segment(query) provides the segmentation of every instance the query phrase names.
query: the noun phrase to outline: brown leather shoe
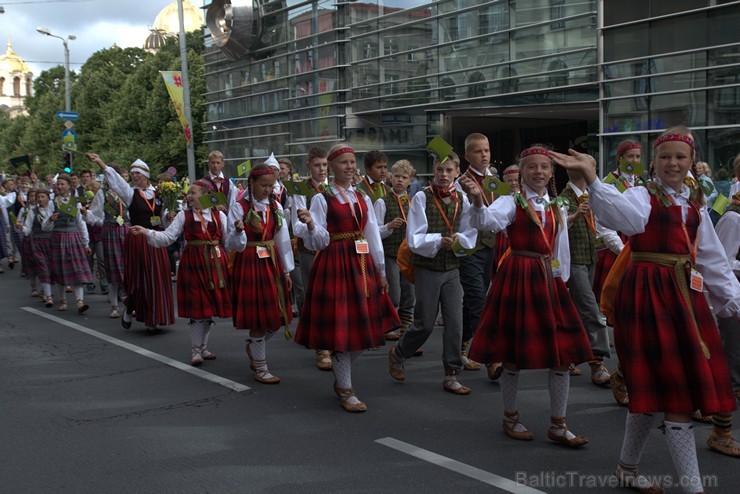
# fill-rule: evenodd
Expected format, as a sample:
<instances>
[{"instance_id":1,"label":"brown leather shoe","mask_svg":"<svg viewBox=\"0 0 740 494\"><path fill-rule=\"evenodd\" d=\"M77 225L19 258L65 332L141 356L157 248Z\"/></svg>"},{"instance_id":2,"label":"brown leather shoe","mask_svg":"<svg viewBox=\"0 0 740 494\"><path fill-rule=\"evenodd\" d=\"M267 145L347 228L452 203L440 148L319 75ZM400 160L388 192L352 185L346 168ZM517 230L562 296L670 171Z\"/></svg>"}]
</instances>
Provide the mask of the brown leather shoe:
<instances>
[{"instance_id":1,"label":"brown leather shoe","mask_svg":"<svg viewBox=\"0 0 740 494\"><path fill-rule=\"evenodd\" d=\"M565 417L551 417L551 425L548 431L548 438L555 442L563 444L571 448L577 448L584 445L589 442L588 438L584 436L574 435L574 437L569 439L567 436L569 430L566 425ZM561 434L556 434L553 429L561 431Z\"/></svg>"},{"instance_id":2,"label":"brown leather shoe","mask_svg":"<svg viewBox=\"0 0 740 494\"><path fill-rule=\"evenodd\" d=\"M468 387L462 384L457 381L457 370L450 370L446 375L443 381L443 389L448 392L458 395L466 395L470 394L472 390Z\"/></svg>"},{"instance_id":3,"label":"brown leather shoe","mask_svg":"<svg viewBox=\"0 0 740 494\"><path fill-rule=\"evenodd\" d=\"M390 333L385 333L384 337L386 341L398 341L400 338L400 334L396 332L388 332Z\"/></svg>"},{"instance_id":4,"label":"brown leather shoe","mask_svg":"<svg viewBox=\"0 0 740 494\"><path fill-rule=\"evenodd\" d=\"M578 376L582 375L582 370L575 365L570 363L569 368L569 372L570 376Z\"/></svg>"},{"instance_id":5,"label":"brown leather shoe","mask_svg":"<svg viewBox=\"0 0 740 494\"><path fill-rule=\"evenodd\" d=\"M733 438L731 430L726 434L721 435L713 431L712 430L707 440L707 445L710 450L726 455L734 457L740 457L740 444Z\"/></svg>"},{"instance_id":6,"label":"brown leather shoe","mask_svg":"<svg viewBox=\"0 0 740 494\"><path fill-rule=\"evenodd\" d=\"M629 488L641 494L664 494L665 492L664 488L658 484L652 483L646 478L639 474L637 470L633 471L629 471L618 467L614 474L620 486L623 487Z\"/></svg>"},{"instance_id":7,"label":"brown leather shoe","mask_svg":"<svg viewBox=\"0 0 740 494\"><path fill-rule=\"evenodd\" d=\"M503 428L506 435L516 440L529 441L534 439L534 435L519 422L519 412L517 411L512 413L504 412L505 417L503 421ZM521 425L525 429L522 431L516 431L516 425Z\"/></svg>"},{"instance_id":8,"label":"brown leather shoe","mask_svg":"<svg viewBox=\"0 0 740 494\"><path fill-rule=\"evenodd\" d=\"M349 401L352 397L357 398L354 388L338 388L335 381L334 386L334 390L337 395L340 399L340 403L343 408L347 411L353 413L359 413L367 411L367 405L359 400L358 399L359 403L352 403Z\"/></svg>"},{"instance_id":9,"label":"brown leather shoe","mask_svg":"<svg viewBox=\"0 0 740 494\"><path fill-rule=\"evenodd\" d=\"M321 370L328 371L332 370L333 364L332 365L331 355L328 350L317 350L315 354L315 360L317 368Z\"/></svg>"},{"instance_id":10,"label":"brown leather shoe","mask_svg":"<svg viewBox=\"0 0 740 494\"><path fill-rule=\"evenodd\" d=\"M467 355L466 351L461 352L461 357L463 364L463 369L470 371L476 371L481 369L482 365L479 363L471 359Z\"/></svg>"},{"instance_id":11,"label":"brown leather shoe","mask_svg":"<svg viewBox=\"0 0 740 494\"><path fill-rule=\"evenodd\" d=\"M395 346L389 349L388 357L389 367L389 373L392 377L398 381L402 381L405 380L405 370L403 365L404 359L396 353Z\"/></svg>"},{"instance_id":12,"label":"brown leather shoe","mask_svg":"<svg viewBox=\"0 0 740 494\"><path fill-rule=\"evenodd\" d=\"M591 380L593 384L600 386L609 386L611 377L609 372L601 360L596 360L588 363L591 369Z\"/></svg>"},{"instance_id":13,"label":"brown leather shoe","mask_svg":"<svg viewBox=\"0 0 740 494\"><path fill-rule=\"evenodd\" d=\"M494 363L492 364L486 364L488 379L492 381L497 381L501 376L503 371L503 367L502 363Z\"/></svg>"},{"instance_id":14,"label":"brown leather shoe","mask_svg":"<svg viewBox=\"0 0 740 494\"><path fill-rule=\"evenodd\" d=\"M629 400L628 392L621 369L618 367L611 373L610 380L611 388L615 399L618 404L624 406L628 406Z\"/></svg>"},{"instance_id":15,"label":"brown leather shoe","mask_svg":"<svg viewBox=\"0 0 740 494\"><path fill-rule=\"evenodd\" d=\"M265 369L264 371L256 371L254 375L255 380L263 384L279 384L281 381L279 377L271 374L269 370Z\"/></svg>"}]
</instances>

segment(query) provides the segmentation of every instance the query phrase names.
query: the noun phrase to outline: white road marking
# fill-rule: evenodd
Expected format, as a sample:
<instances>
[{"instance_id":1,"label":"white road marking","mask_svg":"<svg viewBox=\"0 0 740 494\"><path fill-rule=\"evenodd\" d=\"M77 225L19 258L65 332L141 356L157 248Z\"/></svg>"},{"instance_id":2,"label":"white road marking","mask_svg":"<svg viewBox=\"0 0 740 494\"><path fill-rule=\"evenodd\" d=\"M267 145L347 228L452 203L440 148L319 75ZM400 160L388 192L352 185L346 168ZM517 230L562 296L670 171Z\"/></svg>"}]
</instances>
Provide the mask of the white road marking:
<instances>
[{"instance_id":1,"label":"white road marking","mask_svg":"<svg viewBox=\"0 0 740 494\"><path fill-rule=\"evenodd\" d=\"M378 439L375 442L419 459L447 469L459 474L466 476L514 494L545 494L543 491L537 490L509 479L491 473L457 461L452 459L395 439L390 437Z\"/></svg>"},{"instance_id":2,"label":"white road marking","mask_svg":"<svg viewBox=\"0 0 740 494\"><path fill-rule=\"evenodd\" d=\"M66 320L30 307L23 307L20 309L76 330L133 352L198 377L220 385L237 392L247 391L251 388L242 384L199 369L185 363L177 361L124 341L93 330L83 326Z\"/></svg>"}]
</instances>

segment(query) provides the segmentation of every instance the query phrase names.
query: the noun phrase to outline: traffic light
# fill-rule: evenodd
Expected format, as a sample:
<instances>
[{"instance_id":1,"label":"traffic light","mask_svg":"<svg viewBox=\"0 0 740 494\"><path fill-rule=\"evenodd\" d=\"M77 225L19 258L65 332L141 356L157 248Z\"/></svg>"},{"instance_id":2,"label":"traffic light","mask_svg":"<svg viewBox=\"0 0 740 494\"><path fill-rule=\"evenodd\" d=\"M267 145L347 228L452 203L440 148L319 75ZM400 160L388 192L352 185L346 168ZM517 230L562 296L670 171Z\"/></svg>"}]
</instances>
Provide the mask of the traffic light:
<instances>
[{"instance_id":1,"label":"traffic light","mask_svg":"<svg viewBox=\"0 0 740 494\"><path fill-rule=\"evenodd\" d=\"M64 151L63 156L63 168L65 173L70 173L72 170L72 153L68 151Z\"/></svg>"}]
</instances>

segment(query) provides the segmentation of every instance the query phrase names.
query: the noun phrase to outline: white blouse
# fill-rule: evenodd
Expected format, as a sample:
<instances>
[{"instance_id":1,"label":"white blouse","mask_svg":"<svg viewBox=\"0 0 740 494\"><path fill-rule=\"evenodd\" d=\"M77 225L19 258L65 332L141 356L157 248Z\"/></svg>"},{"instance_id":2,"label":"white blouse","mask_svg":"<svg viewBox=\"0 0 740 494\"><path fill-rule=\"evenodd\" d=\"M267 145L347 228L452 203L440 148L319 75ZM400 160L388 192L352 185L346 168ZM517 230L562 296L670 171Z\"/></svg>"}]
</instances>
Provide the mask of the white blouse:
<instances>
[{"instance_id":1,"label":"white blouse","mask_svg":"<svg viewBox=\"0 0 740 494\"><path fill-rule=\"evenodd\" d=\"M700 212L700 223L698 231L699 238L696 265L703 278L716 314L720 317L740 316L740 284L732 272L726 255L709 218L706 207L701 207ZM644 232L651 213L650 193L646 187L633 187L621 193L615 188L604 184L598 178L589 188L590 205L605 226L631 236ZM683 220L686 221L689 205L689 189L684 184L680 193L669 194L679 204L670 207L681 207ZM655 181L663 185L658 177ZM666 192L672 190L664 186Z\"/></svg>"},{"instance_id":2,"label":"white blouse","mask_svg":"<svg viewBox=\"0 0 740 494\"><path fill-rule=\"evenodd\" d=\"M304 240L307 249L317 251L327 247L330 242L330 235L327 229L327 203L323 194L317 194L311 201L310 211L315 227L313 231L307 229L307 236ZM385 266L383 245L380 236L373 206L370 198L366 195L360 195L364 200L367 207L367 219L363 233L368 242L369 250L376 268L381 277L385 277ZM355 188L351 185L349 189L343 189L344 194L351 204L356 204ZM342 204L346 204L344 197L337 189L338 185L331 183L331 191L336 199Z\"/></svg>"},{"instance_id":3,"label":"white blouse","mask_svg":"<svg viewBox=\"0 0 740 494\"><path fill-rule=\"evenodd\" d=\"M481 230L503 231L514 222L517 207L513 196L504 196L497 199L487 207L471 207L471 222L472 226ZM570 251L567 230L567 207L559 208L561 219L561 226L556 233L552 255L553 259L559 260L561 269L561 277L564 281L568 281L570 274ZM546 206L550 199L547 191L542 197L525 185L524 194L527 200L532 199L530 207L540 214L541 220L544 224L546 217ZM541 197L541 201L536 200Z\"/></svg>"},{"instance_id":4,"label":"white blouse","mask_svg":"<svg viewBox=\"0 0 740 494\"><path fill-rule=\"evenodd\" d=\"M148 201L155 197L155 188L150 184L147 189L142 189L137 186L132 186L125 181L112 167L109 166L105 168L105 177L108 183L110 189L116 192L126 205L130 206L131 203L137 190L141 190L144 196Z\"/></svg>"},{"instance_id":5,"label":"white blouse","mask_svg":"<svg viewBox=\"0 0 740 494\"><path fill-rule=\"evenodd\" d=\"M226 237L225 245L228 250L232 251L243 252L249 241L259 242L261 237L247 238L246 230L241 232L235 231L234 224L238 221L243 221L246 228L248 221L244 218L245 214L240 201L236 201L230 206L228 218L229 231ZM280 227L275 233L274 240L276 255L279 260L284 273L289 273L295 269L291 240L288 229L288 219L284 218ZM269 206L269 199L266 198L260 201L253 201L254 207L258 214L260 214L264 223L266 216L266 212ZM278 201L278 211L283 212L282 207Z\"/></svg>"}]
</instances>

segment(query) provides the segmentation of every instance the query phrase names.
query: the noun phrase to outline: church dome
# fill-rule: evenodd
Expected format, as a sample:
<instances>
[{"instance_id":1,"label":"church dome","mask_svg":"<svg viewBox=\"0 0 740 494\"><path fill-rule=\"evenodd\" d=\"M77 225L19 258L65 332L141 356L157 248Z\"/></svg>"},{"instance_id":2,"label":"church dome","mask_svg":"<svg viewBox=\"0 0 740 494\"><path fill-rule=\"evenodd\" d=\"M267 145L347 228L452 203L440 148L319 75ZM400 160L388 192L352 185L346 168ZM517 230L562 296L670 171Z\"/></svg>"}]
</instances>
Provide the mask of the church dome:
<instances>
[{"instance_id":1,"label":"church dome","mask_svg":"<svg viewBox=\"0 0 740 494\"><path fill-rule=\"evenodd\" d=\"M154 22L153 29L168 34L175 34L179 33L178 1L173 1L161 10ZM201 29L205 22L202 11L188 0L183 0L184 27L186 32L192 32Z\"/></svg>"},{"instance_id":2,"label":"church dome","mask_svg":"<svg viewBox=\"0 0 740 494\"><path fill-rule=\"evenodd\" d=\"M6 52L0 56L0 73L11 74L17 72L24 74L31 73L30 69L23 59L16 54L12 49L11 41L8 41L8 47Z\"/></svg>"},{"instance_id":3,"label":"church dome","mask_svg":"<svg viewBox=\"0 0 740 494\"><path fill-rule=\"evenodd\" d=\"M150 35L146 39L143 46L143 49L149 51L157 51L165 44L167 36L165 33L156 29L152 29Z\"/></svg>"}]
</instances>

